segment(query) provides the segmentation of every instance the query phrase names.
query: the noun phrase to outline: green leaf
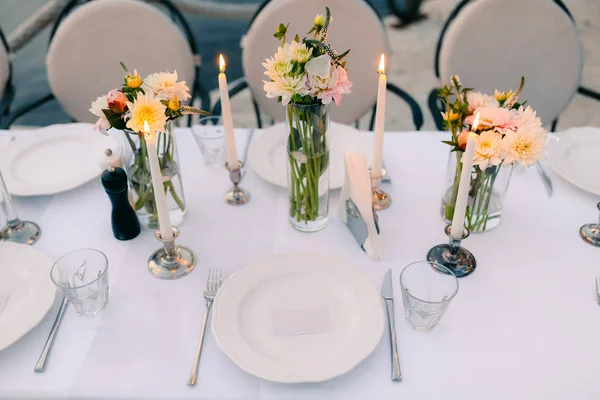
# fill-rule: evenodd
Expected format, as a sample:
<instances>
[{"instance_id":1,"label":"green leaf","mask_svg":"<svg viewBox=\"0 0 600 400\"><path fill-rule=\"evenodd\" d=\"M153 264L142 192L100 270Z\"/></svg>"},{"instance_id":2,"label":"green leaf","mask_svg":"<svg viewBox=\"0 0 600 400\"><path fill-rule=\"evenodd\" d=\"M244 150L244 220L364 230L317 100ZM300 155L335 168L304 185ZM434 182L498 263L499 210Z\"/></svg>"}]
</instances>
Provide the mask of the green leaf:
<instances>
[{"instance_id":1,"label":"green leaf","mask_svg":"<svg viewBox=\"0 0 600 400\"><path fill-rule=\"evenodd\" d=\"M296 34L294 38L294 40L295 42L300 43L301 41L301 40L298 34Z\"/></svg>"},{"instance_id":2,"label":"green leaf","mask_svg":"<svg viewBox=\"0 0 600 400\"><path fill-rule=\"evenodd\" d=\"M124 72L128 72L128 70L125 64L121 61L119 62L124 71Z\"/></svg>"},{"instance_id":3,"label":"green leaf","mask_svg":"<svg viewBox=\"0 0 600 400\"><path fill-rule=\"evenodd\" d=\"M442 143L452 146L456 146L457 144L453 141L442 141Z\"/></svg>"},{"instance_id":4,"label":"green leaf","mask_svg":"<svg viewBox=\"0 0 600 400\"><path fill-rule=\"evenodd\" d=\"M302 100L302 95L298 93L295 93L292 97L292 101L295 102L301 102Z\"/></svg>"},{"instance_id":5,"label":"green leaf","mask_svg":"<svg viewBox=\"0 0 600 400\"><path fill-rule=\"evenodd\" d=\"M349 54L350 50L349 48L348 50L341 54L337 56L337 60L339 61L343 59L343 58Z\"/></svg>"}]
</instances>

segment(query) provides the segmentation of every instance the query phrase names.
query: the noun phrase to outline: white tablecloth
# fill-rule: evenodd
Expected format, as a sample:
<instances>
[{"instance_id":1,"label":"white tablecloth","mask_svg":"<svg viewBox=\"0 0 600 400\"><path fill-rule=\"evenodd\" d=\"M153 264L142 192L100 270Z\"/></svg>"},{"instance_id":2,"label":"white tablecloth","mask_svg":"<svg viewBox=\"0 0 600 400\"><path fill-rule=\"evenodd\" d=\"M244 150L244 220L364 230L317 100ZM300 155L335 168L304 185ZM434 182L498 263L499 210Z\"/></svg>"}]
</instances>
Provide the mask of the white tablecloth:
<instances>
[{"instance_id":1,"label":"white tablecloth","mask_svg":"<svg viewBox=\"0 0 600 400\"><path fill-rule=\"evenodd\" d=\"M109 221L110 205L98 179L70 192L42 198L19 198L14 201L22 217L38 221L44 233L36 247L54 257L79 247L97 247L109 256L110 299L106 309L97 317L80 317L71 309L66 313L45 373L32 372L55 316L57 304L40 325L18 342L0 353L0 398L124 398L269 399L487 399L600 399L600 309L595 300L593 276L600 275L600 249L585 244L577 235L580 225L597 220L596 198L571 186L552 173L556 193L549 199L534 168L514 172L501 225L489 233L472 235L464 244L478 259L477 271L460 282L460 291L439 326L431 333L414 332L404 321L398 276L405 264L423 259L431 246L446 241L440 216L440 197L449 147L439 142L447 135L442 133L387 133L384 156L394 183L386 189L393 195L393 207L380 213L384 260L370 261L354 242L348 230L332 215L328 228L311 236L296 232L287 224L287 192L263 181L250 170L242 183L252 192L252 201L243 207L226 206L221 197L230 185L226 171L206 168L189 130L177 132L189 215L181 227L180 243L190 246L197 253L198 265L188 277L175 281L162 281L148 274L146 260L159 244L148 230L129 243L113 240ZM197 387L186 387L205 307L202 295L208 267L220 267L231 273L255 259L272 253L305 250L334 253L355 263L379 287L386 268L393 268L400 359L404 382L391 383L388 331L373 354L350 373L323 384L284 385L263 381L240 370L218 349L210 331L206 338ZM331 209L337 206L338 192L332 193Z\"/></svg>"}]
</instances>

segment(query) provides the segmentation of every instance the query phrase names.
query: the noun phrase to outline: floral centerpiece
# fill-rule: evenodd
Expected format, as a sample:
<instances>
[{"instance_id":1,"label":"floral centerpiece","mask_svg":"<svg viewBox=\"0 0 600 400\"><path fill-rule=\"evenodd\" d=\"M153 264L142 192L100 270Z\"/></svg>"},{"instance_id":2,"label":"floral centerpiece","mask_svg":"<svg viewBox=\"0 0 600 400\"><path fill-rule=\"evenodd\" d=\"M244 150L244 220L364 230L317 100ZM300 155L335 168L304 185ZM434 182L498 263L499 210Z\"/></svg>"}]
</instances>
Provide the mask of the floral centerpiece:
<instances>
[{"instance_id":1,"label":"floral centerpiece","mask_svg":"<svg viewBox=\"0 0 600 400\"><path fill-rule=\"evenodd\" d=\"M136 69L131 74L123 63L121 64L125 72L124 82L120 89L113 89L106 95L98 97L92 104L89 111L99 118L93 128L105 134L111 128L123 132L125 156L125 166L130 182L130 197L142 225L151 229L158 228L158 220L143 130L145 120L148 124L151 132L157 132L157 148L160 168L163 176L164 187L169 205L169 213L173 224L177 225L184 219L186 210L175 139L172 131L171 122L187 114L211 115L207 112L181 103L191 98L186 82L178 80L177 72L162 72L149 75L142 80Z\"/></svg>"},{"instance_id":2,"label":"floral centerpiece","mask_svg":"<svg viewBox=\"0 0 600 400\"><path fill-rule=\"evenodd\" d=\"M442 114L446 128L450 130L452 136L451 140L443 142L451 146L451 152L447 175L448 186L444 193L442 203L442 215L449 224L453 217L459 181L462 170L461 158L466 146L469 131L474 131L477 135L465 223L466 228L474 232L486 231L498 225L502 213L504 200L514 165L531 166L540 160L544 159L547 134L534 110L524 102L518 103L525 81L523 77L517 91L501 92L496 90L493 96L474 91L470 88L463 88L457 75L451 77L451 85L446 85L438 92L443 101L446 109ZM478 127L472 127L477 113L481 117Z\"/></svg>"},{"instance_id":3,"label":"floral centerpiece","mask_svg":"<svg viewBox=\"0 0 600 400\"><path fill-rule=\"evenodd\" d=\"M348 79L346 63L343 59L350 51L339 54L327 43L328 31L332 18L328 7L325 16L319 14L314 18L312 27L307 34L313 34L311 38L300 38L297 34L291 43L285 43L289 25L280 24L273 36L282 42L275 55L264 62L265 74L269 79L263 82L267 98L273 98L286 107L286 122L288 138L288 180L290 205L289 216L292 226L300 231L311 232L324 228L328 221L329 175L329 144L328 140L329 118L329 106L332 102L339 105L343 94L350 93L352 84Z\"/></svg>"}]
</instances>

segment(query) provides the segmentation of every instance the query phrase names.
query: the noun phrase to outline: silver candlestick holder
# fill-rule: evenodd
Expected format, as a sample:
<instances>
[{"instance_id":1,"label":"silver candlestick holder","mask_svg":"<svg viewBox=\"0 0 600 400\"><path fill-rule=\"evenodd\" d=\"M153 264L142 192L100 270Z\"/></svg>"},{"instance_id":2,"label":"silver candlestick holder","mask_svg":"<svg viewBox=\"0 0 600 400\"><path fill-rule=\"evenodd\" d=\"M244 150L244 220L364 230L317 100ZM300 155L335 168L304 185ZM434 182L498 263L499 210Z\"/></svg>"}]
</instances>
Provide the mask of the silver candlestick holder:
<instances>
[{"instance_id":1,"label":"silver candlestick holder","mask_svg":"<svg viewBox=\"0 0 600 400\"><path fill-rule=\"evenodd\" d=\"M391 204L392 200L391 195L384 191L379 188L380 184L383 177L383 172L382 170L378 176L374 176L372 171L370 168L371 182L372 202L373 208L377 211L383 210L388 208Z\"/></svg>"},{"instance_id":2,"label":"silver candlestick holder","mask_svg":"<svg viewBox=\"0 0 600 400\"><path fill-rule=\"evenodd\" d=\"M156 277L162 279L177 279L186 275L194 269L196 261L194 252L185 247L175 244L175 240L179 235L179 230L173 226L173 238L170 240L165 240L162 238L159 230L155 231L155 236L163 245L163 247L154 252L150 257L148 261L148 267L151 273Z\"/></svg>"},{"instance_id":3,"label":"silver candlestick holder","mask_svg":"<svg viewBox=\"0 0 600 400\"><path fill-rule=\"evenodd\" d=\"M580 235L583 240L589 244L594 245L592 246L600 247L600 221L597 223L592 223L583 225L580 229ZM600 202L597 205L598 210L600 211Z\"/></svg>"},{"instance_id":4,"label":"silver candlestick holder","mask_svg":"<svg viewBox=\"0 0 600 400\"><path fill-rule=\"evenodd\" d=\"M452 271L458 278L466 276L472 273L476 267L476 260L473 254L462 246L461 248L461 242L469 236L469 230L465 228L463 232L462 238L458 239L453 238L450 234L451 225L446 225L445 232L449 239L449 244L441 244L430 249L427 255L427 260L442 265Z\"/></svg>"},{"instance_id":5,"label":"silver candlestick holder","mask_svg":"<svg viewBox=\"0 0 600 400\"><path fill-rule=\"evenodd\" d=\"M239 183L243 177L242 170L243 164L240 160L238 169L230 169L228 163L225 164L226 168L229 172L230 181L235 185L225 194L224 199L227 204L234 205L241 205L245 204L249 201L251 197L249 192L243 188L239 187Z\"/></svg>"}]
</instances>

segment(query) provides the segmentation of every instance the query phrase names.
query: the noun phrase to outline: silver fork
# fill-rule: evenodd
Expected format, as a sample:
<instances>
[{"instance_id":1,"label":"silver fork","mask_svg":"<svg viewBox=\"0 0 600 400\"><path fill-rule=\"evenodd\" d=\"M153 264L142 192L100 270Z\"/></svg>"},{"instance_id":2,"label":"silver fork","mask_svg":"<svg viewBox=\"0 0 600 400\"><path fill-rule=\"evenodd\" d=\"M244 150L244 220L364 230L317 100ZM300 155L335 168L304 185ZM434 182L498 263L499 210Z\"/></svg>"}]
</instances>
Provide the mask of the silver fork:
<instances>
[{"instance_id":1,"label":"silver fork","mask_svg":"<svg viewBox=\"0 0 600 400\"><path fill-rule=\"evenodd\" d=\"M597 302L600 306L600 277L596 277L595 280L596 290L596 294Z\"/></svg>"},{"instance_id":2,"label":"silver fork","mask_svg":"<svg viewBox=\"0 0 600 400\"><path fill-rule=\"evenodd\" d=\"M208 276L206 286L203 293L206 304L206 309L199 339L191 373L187 382L188 385L192 386L196 384L198 374L199 364L208 317L210 313L213 301L222 283L222 274L220 268L210 268Z\"/></svg>"}]
</instances>

